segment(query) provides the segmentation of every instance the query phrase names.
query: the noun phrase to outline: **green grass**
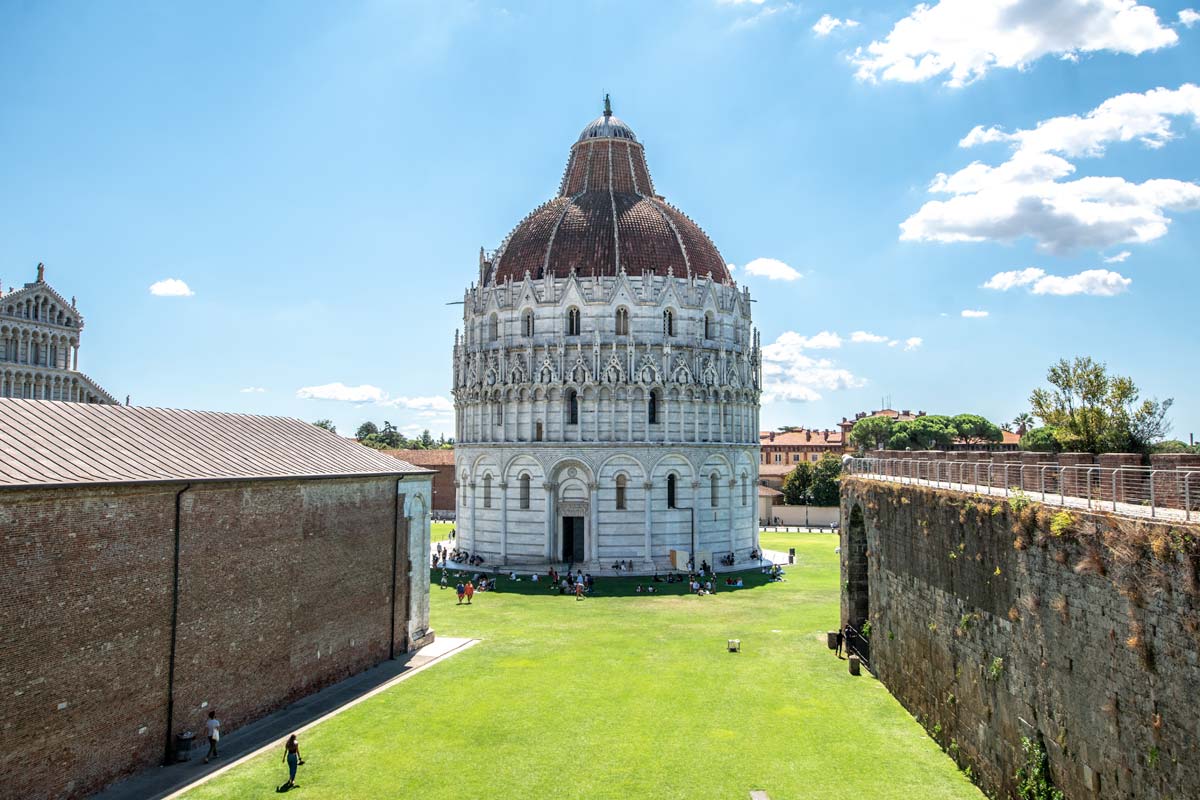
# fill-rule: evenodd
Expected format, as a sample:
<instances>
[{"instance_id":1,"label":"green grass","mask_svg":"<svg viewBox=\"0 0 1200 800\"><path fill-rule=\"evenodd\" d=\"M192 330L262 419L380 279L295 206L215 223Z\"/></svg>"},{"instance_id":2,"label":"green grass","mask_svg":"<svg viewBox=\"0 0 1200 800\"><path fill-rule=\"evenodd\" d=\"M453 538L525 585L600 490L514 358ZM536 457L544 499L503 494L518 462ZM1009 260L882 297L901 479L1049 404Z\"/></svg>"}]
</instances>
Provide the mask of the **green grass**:
<instances>
[{"instance_id":1,"label":"green grass","mask_svg":"<svg viewBox=\"0 0 1200 800\"><path fill-rule=\"evenodd\" d=\"M431 521L431 541L447 541L450 531L455 528L455 523L451 522L445 522Z\"/></svg>"},{"instance_id":2,"label":"green grass","mask_svg":"<svg viewBox=\"0 0 1200 800\"><path fill-rule=\"evenodd\" d=\"M763 534L763 544L771 549L797 548L798 560L783 583L765 584L757 572L748 573L747 587L707 597L634 594L635 579L598 580L600 595L581 601L548 593L544 584L510 584L499 593L477 595L473 606L456 606L453 591L433 587L432 623L439 635L475 637L484 641L303 734L301 741L307 763L299 772L297 796L308 798L589 798L748 798L750 789L765 789L772 798L982 798L901 706L871 676L852 677L826 647L824 632L838 625L837 538L826 534ZM278 752L257 758L187 794L187 798L269 798L287 775ZM741 654L725 652L727 638L741 638Z\"/></svg>"}]
</instances>

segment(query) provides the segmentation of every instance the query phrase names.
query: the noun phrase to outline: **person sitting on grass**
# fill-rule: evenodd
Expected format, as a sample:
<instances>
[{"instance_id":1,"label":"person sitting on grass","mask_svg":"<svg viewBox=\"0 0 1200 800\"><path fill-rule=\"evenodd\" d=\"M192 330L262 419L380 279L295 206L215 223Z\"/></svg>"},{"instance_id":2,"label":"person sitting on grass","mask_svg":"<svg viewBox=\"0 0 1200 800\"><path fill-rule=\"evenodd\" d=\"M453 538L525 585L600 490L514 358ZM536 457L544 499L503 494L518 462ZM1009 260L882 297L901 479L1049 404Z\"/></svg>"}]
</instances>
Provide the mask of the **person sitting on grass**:
<instances>
[{"instance_id":1,"label":"person sitting on grass","mask_svg":"<svg viewBox=\"0 0 1200 800\"><path fill-rule=\"evenodd\" d=\"M638 584L635 589L636 594L637 593L641 593L643 592L643 588L641 584Z\"/></svg>"},{"instance_id":2,"label":"person sitting on grass","mask_svg":"<svg viewBox=\"0 0 1200 800\"><path fill-rule=\"evenodd\" d=\"M651 593L652 594L656 592L656 588L652 585L648 585L646 589L647 593Z\"/></svg>"}]
</instances>

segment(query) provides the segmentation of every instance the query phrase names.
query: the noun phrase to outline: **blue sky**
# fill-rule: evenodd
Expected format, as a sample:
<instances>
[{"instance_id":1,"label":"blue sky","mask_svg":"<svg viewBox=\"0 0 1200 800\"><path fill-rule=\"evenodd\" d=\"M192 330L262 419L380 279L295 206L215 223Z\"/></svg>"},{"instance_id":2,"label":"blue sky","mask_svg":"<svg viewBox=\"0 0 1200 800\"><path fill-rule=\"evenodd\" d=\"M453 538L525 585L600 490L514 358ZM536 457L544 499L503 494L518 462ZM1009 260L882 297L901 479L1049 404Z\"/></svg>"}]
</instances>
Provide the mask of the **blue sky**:
<instances>
[{"instance_id":1,"label":"blue sky","mask_svg":"<svg viewBox=\"0 0 1200 800\"><path fill-rule=\"evenodd\" d=\"M140 404L332 418L345 433L366 419L449 432L450 352L463 288L475 277L478 247L494 247L528 211L554 194L572 142L599 110L604 91L644 144L657 188L704 227L756 299L755 317L773 364L762 423L826 427L889 396L894 407L1012 419L1057 358L1087 353L1134 377L1147 396L1174 397L1174 435L1200 434L1196 255L1200 241L1200 89L1200 17L1185 3L1120 0L944 0L916 13L912 3L665 2L467 3L6 3L0 10L0 272L6 288L31 280L39 260L60 292L76 296L87 323L80 365L111 392ZM152 295L149 287L168 278L186 283L189 296Z\"/></svg>"}]
</instances>

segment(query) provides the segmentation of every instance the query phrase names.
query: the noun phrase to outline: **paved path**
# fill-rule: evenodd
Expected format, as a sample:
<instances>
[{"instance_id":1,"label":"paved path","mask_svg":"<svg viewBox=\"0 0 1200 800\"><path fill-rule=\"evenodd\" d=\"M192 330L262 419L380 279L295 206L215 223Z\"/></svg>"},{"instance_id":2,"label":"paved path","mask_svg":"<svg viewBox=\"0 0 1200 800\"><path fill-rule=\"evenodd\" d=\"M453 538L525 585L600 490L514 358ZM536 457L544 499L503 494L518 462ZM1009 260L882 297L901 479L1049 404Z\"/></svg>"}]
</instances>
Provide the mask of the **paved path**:
<instances>
[{"instance_id":1,"label":"paved path","mask_svg":"<svg viewBox=\"0 0 1200 800\"><path fill-rule=\"evenodd\" d=\"M389 688L419 672L476 644L480 640L442 637L427 646L394 661L388 661L300 700L266 717L222 736L220 744L221 758L208 764L202 763L208 745L194 747L190 761L146 770L93 796L92 800L152 800L175 797L257 755L264 750L281 749L288 735L305 730ZM281 783L286 775L281 769Z\"/></svg>"},{"instance_id":2,"label":"paved path","mask_svg":"<svg viewBox=\"0 0 1200 800\"><path fill-rule=\"evenodd\" d=\"M1034 489L1023 492L1029 499L1047 505L1106 512L1128 517L1160 519L1166 521L1197 521L1197 512L1188 513L1184 510L1139 504L1061 495ZM1005 487L932 480L867 472L855 472L853 476L895 483L917 485L996 497L1009 497L1012 491Z\"/></svg>"}]
</instances>

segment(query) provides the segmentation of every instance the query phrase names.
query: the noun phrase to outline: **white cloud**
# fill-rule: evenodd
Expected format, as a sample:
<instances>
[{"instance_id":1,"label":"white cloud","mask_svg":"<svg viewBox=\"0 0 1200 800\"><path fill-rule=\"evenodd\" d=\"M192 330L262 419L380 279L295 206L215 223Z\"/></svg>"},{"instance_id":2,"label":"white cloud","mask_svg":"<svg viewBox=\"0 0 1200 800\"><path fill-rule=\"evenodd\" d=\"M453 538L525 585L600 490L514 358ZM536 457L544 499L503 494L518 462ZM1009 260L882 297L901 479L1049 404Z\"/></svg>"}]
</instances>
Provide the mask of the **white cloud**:
<instances>
[{"instance_id":1,"label":"white cloud","mask_svg":"<svg viewBox=\"0 0 1200 800\"><path fill-rule=\"evenodd\" d=\"M154 282L149 288L151 295L167 297L185 297L192 296L195 294L186 283L182 280L174 278L170 278Z\"/></svg>"},{"instance_id":2,"label":"white cloud","mask_svg":"<svg viewBox=\"0 0 1200 800\"><path fill-rule=\"evenodd\" d=\"M1083 52L1106 51L1135 55L1175 44L1179 40L1175 31L1160 24L1154 9L1131 0L942 0L934 4L919 3L910 15L898 21L886 37L856 50L853 60L859 80L918 82L945 75L947 85L958 88L980 78L993 68L1024 68L1045 55L1053 55L1074 60Z\"/></svg>"},{"instance_id":3,"label":"white cloud","mask_svg":"<svg viewBox=\"0 0 1200 800\"><path fill-rule=\"evenodd\" d=\"M1045 275L1044 270L1037 268L1028 268L1023 270L998 272L981 286L985 288L1001 291L1006 291L1014 287L1032 284Z\"/></svg>"},{"instance_id":4,"label":"white cloud","mask_svg":"<svg viewBox=\"0 0 1200 800\"><path fill-rule=\"evenodd\" d=\"M871 333L864 331L853 331L850 336L850 341L856 343L880 343L888 341L888 337Z\"/></svg>"},{"instance_id":5,"label":"white cloud","mask_svg":"<svg viewBox=\"0 0 1200 800\"><path fill-rule=\"evenodd\" d=\"M862 386L866 382L826 358L814 358L805 353L805 349L826 349L840 347L841 337L826 330L812 336L804 336L793 331L787 331L780 335L775 342L763 346L764 403L776 400L799 401L813 401L821 398L821 392Z\"/></svg>"},{"instance_id":6,"label":"white cloud","mask_svg":"<svg viewBox=\"0 0 1200 800\"><path fill-rule=\"evenodd\" d=\"M859 26L859 22L852 19L838 19L827 13L826 13L812 26L812 30L819 36L823 37L828 35L836 29L840 27L851 28Z\"/></svg>"},{"instance_id":7,"label":"white cloud","mask_svg":"<svg viewBox=\"0 0 1200 800\"><path fill-rule=\"evenodd\" d=\"M888 347L893 347L897 346L900 342L898 340L892 339L894 340L889 340L887 344Z\"/></svg>"},{"instance_id":8,"label":"white cloud","mask_svg":"<svg viewBox=\"0 0 1200 800\"><path fill-rule=\"evenodd\" d=\"M1178 22L1188 28L1191 28L1196 22L1200 21L1200 14L1193 9L1189 8L1178 11Z\"/></svg>"},{"instance_id":9,"label":"white cloud","mask_svg":"<svg viewBox=\"0 0 1200 800\"><path fill-rule=\"evenodd\" d=\"M746 264L742 270L747 274L777 280L793 281L802 277L801 273L782 261L771 258L757 258Z\"/></svg>"},{"instance_id":10,"label":"white cloud","mask_svg":"<svg viewBox=\"0 0 1200 800\"><path fill-rule=\"evenodd\" d=\"M1036 268L1028 268L1023 270L997 273L982 286L986 288L1004 291L1021 286L1028 286L1032 294L1065 296L1070 295L1113 296L1122 293L1128 289L1132 280L1112 271L1101 269L1086 270L1073 275L1065 276L1049 275L1043 270Z\"/></svg>"},{"instance_id":11,"label":"white cloud","mask_svg":"<svg viewBox=\"0 0 1200 800\"><path fill-rule=\"evenodd\" d=\"M266 389L262 387L246 387L239 390L242 393L265 393Z\"/></svg>"},{"instance_id":12,"label":"white cloud","mask_svg":"<svg viewBox=\"0 0 1200 800\"><path fill-rule=\"evenodd\" d=\"M985 310L979 310L965 309L961 311L961 317L966 318L985 318L989 316L989 312Z\"/></svg>"},{"instance_id":13,"label":"white cloud","mask_svg":"<svg viewBox=\"0 0 1200 800\"><path fill-rule=\"evenodd\" d=\"M905 347L903 348L907 351L913 350L919 347L923 344L923 339L920 337L910 337L904 341Z\"/></svg>"},{"instance_id":14,"label":"white cloud","mask_svg":"<svg viewBox=\"0 0 1200 800\"><path fill-rule=\"evenodd\" d=\"M1172 117L1188 117L1200 123L1200 87L1186 83L1177 90L1155 89L1142 94L1126 94L1111 98L1083 116L1064 116L1042 121L1034 129L1011 132L978 126L960 141L961 148L1006 141L1015 149L1009 160L995 167L977 161L952 174L939 173L928 186L931 193L950 195L946 200L930 200L901 224L901 240L946 242L1011 241L1024 237L1034 238L1040 249L1060 253L1084 247L1102 249L1121 243L1151 241L1165 235L1171 221L1166 211L1200 209L1200 184L1171 179L1151 179L1138 184L1119 177L1086 177L1065 181L1077 168L1062 156L1102 156L1108 143L1137 140L1154 149L1175 138Z\"/></svg>"},{"instance_id":15,"label":"white cloud","mask_svg":"<svg viewBox=\"0 0 1200 800\"><path fill-rule=\"evenodd\" d=\"M1111 256L1103 259L1104 263L1122 263L1130 257L1131 253L1130 251L1123 251Z\"/></svg>"},{"instance_id":16,"label":"white cloud","mask_svg":"<svg viewBox=\"0 0 1200 800\"><path fill-rule=\"evenodd\" d=\"M781 13L795 11L799 8L794 2L767 3L762 0L733 0L729 3L724 0L720 0L720 4L738 6L757 7L756 11L749 16L737 19L731 26L733 30L749 29Z\"/></svg>"},{"instance_id":17,"label":"white cloud","mask_svg":"<svg viewBox=\"0 0 1200 800\"><path fill-rule=\"evenodd\" d=\"M431 415L440 415L453 412L454 406L450 399L443 396L413 397L401 396L381 402L382 405L400 407L419 411Z\"/></svg>"},{"instance_id":18,"label":"white cloud","mask_svg":"<svg viewBox=\"0 0 1200 800\"><path fill-rule=\"evenodd\" d=\"M381 388L370 385L348 386L338 382L317 386L303 387L297 390L296 397L302 399L329 400L356 403L378 403L386 398L386 394Z\"/></svg>"}]
</instances>

